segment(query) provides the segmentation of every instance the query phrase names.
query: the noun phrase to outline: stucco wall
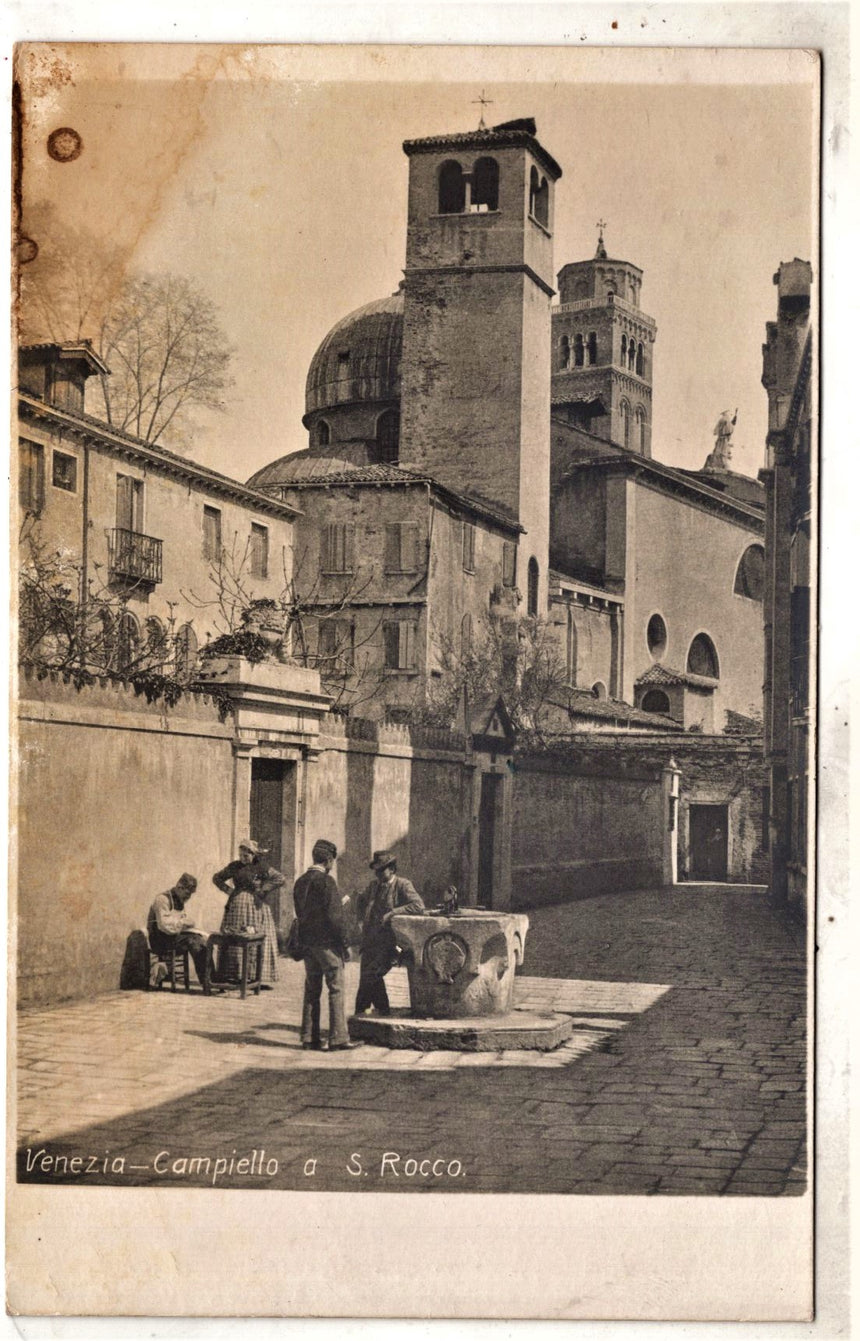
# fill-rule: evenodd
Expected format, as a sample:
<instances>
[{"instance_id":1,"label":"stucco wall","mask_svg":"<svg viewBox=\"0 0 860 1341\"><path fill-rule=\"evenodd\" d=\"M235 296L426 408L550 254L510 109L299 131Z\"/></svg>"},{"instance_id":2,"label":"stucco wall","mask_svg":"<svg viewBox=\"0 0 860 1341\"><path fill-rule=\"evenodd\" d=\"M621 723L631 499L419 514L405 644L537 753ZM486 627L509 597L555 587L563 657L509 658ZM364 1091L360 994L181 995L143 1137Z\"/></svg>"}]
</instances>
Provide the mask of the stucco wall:
<instances>
[{"instance_id":1,"label":"stucco wall","mask_svg":"<svg viewBox=\"0 0 860 1341\"><path fill-rule=\"evenodd\" d=\"M168 715L122 686L78 691L46 680L25 682L20 710L17 854L19 878L18 894L19 1000L24 1005L116 989L128 932L145 925L151 900L186 870L196 875L200 884L191 906L198 924L211 931L219 927L225 899L211 884L211 874L230 860L232 759L229 727L221 724L213 704L187 698Z\"/></svg>"},{"instance_id":2,"label":"stucco wall","mask_svg":"<svg viewBox=\"0 0 860 1341\"><path fill-rule=\"evenodd\" d=\"M611 768L598 775L589 764L571 765L563 762L522 757L517 760L513 800L512 896L514 909L593 896L599 893L660 886L663 882L663 806L660 769L639 767L632 776L621 776Z\"/></svg>"},{"instance_id":3,"label":"stucco wall","mask_svg":"<svg viewBox=\"0 0 860 1341\"><path fill-rule=\"evenodd\" d=\"M448 883L465 886L468 837L471 823L471 770L463 768L463 755L449 748L432 750L409 746L410 732L398 727L379 727L358 733L365 724L350 724L321 738L322 754L308 772L307 825L309 845L318 837L328 837L338 845L339 855L335 874L342 892L352 894L362 889L370 878L369 861L374 850L386 848L397 854L400 872L410 877L427 903L437 900Z\"/></svg>"},{"instance_id":4,"label":"stucco wall","mask_svg":"<svg viewBox=\"0 0 860 1341\"><path fill-rule=\"evenodd\" d=\"M762 603L735 594L733 589L739 561L750 544L762 542L757 530L658 492L640 483L628 482L628 526L632 529L628 550L631 559L625 591L625 641L624 698L633 702L633 681L653 663L646 638L648 621L653 613L662 615L669 635L662 663L684 672L690 643L698 633L710 636L719 658L719 687L715 694L713 730L721 730L727 709L748 715L761 712L763 669Z\"/></svg>"},{"instance_id":5,"label":"stucco wall","mask_svg":"<svg viewBox=\"0 0 860 1341\"><path fill-rule=\"evenodd\" d=\"M249 599L279 597L292 574L293 554L292 521L271 511L258 510L191 478L184 481L110 451L107 446L93 446L89 452L89 482L88 569L92 590L127 596L127 607L143 628L146 618L157 617L165 628L174 632L190 621L201 645L207 634L225 631L218 611L218 586L203 547L203 511L205 505L220 511L225 568L239 578ZM84 504L84 451L76 437L23 422L20 436L45 445L45 505L32 533L50 550L61 549L71 562L80 563L83 546ZM151 589L111 583L109 537L117 523L117 474L130 476L143 482L144 501L141 533L162 541L162 581ZM252 522L267 528L269 544L268 577L251 577L248 550ZM51 454L54 448L77 459L77 488L74 494L51 486Z\"/></svg>"}]
</instances>

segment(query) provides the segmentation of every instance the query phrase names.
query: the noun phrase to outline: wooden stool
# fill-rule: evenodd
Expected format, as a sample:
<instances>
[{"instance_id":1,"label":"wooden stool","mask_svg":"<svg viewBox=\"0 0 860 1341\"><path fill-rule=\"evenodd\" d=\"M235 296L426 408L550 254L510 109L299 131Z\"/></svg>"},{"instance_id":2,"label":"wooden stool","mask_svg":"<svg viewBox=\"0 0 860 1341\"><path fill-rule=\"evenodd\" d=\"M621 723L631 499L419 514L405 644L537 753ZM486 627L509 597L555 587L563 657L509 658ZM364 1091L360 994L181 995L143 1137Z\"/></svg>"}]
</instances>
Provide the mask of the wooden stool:
<instances>
[{"instance_id":1,"label":"wooden stool","mask_svg":"<svg viewBox=\"0 0 860 1341\"><path fill-rule=\"evenodd\" d=\"M216 985L222 989L239 988L241 998L245 999L249 985L255 994L259 995L261 987L263 959L262 951L265 935L261 932L250 934L232 933L214 933L208 938L204 992L211 995L212 974L215 947L224 948L236 948L240 953L240 977L237 983L217 981ZM257 947L254 977L250 976L251 951L252 947ZM219 952L219 965L222 956Z\"/></svg>"},{"instance_id":2,"label":"wooden stool","mask_svg":"<svg viewBox=\"0 0 860 1341\"><path fill-rule=\"evenodd\" d=\"M166 952L164 960L171 986L171 992L177 992L177 981L184 986L186 993L191 991L190 976L189 952L187 948L179 950L174 946Z\"/></svg>"}]
</instances>

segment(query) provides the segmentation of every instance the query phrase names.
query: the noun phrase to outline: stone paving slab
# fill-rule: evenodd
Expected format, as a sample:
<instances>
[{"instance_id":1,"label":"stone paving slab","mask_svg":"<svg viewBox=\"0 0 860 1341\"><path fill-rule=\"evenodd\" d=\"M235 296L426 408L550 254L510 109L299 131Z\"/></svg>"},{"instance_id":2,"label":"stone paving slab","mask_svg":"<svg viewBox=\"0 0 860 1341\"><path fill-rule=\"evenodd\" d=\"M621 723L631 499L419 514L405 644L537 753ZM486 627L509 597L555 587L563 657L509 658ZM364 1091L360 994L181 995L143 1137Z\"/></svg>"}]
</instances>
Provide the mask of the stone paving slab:
<instances>
[{"instance_id":1,"label":"stone paving slab","mask_svg":"<svg viewBox=\"0 0 860 1341\"><path fill-rule=\"evenodd\" d=\"M334 1054L301 1052L298 1030L303 970L283 959L277 990L246 999L178 993L120 993L20 1015L19 1176L46 1182L393 1191L493 1191L768 1196L805 1191L806 1053L805 945L801 932L775 915L758 894L682 889L617 895L532 912L526 975L517 980L517 1004L567 1013L573 1029L569 1040L552 1053L401 1053L368 1046ZM392 1004L408 1004L407 975L399 969L390 974ZM346 971L349 999L357 983L357 965Z\"/></svg>"}]
</instances>

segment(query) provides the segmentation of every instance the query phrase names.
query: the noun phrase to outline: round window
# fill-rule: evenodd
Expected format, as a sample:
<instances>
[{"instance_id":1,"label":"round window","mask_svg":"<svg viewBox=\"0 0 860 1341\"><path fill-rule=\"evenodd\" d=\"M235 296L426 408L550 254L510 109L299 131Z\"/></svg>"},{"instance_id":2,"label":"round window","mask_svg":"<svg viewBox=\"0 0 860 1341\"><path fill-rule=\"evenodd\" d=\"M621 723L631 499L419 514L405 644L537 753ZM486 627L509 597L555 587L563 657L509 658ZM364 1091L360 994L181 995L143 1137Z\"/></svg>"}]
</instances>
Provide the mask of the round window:
<instances>
[{"instance_id":1,"label":"round window","mask_svg":"<svg viewBox=\"0 0 860 1341\"><path fill-rule=\"evenodd\" d=\"M667 632L665 622L659 614L654 613L649 620L647 628L647 641L649 650L654 660L659 660L665 652L667 643Z\"/></svg>"}]
</instances>

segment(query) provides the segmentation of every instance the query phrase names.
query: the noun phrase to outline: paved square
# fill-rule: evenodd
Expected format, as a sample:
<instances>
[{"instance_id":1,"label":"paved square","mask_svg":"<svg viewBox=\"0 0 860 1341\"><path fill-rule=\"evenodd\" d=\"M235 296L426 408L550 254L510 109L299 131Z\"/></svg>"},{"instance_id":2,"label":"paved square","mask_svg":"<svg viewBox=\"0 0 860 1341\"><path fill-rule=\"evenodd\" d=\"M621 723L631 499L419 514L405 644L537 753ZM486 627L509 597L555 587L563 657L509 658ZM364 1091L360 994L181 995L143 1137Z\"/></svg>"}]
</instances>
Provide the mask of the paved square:
<instances>
[{"instance_id":1,"label":"paved square","mask_svg":"<svg viewBox=\"0 0 860 1341\"><path fill-rule=\"evenodd\" d=\"M771 911L761 895L700 887L620 894L534 911L515 999L520 1006L568 1013L574 1025L570 1040L552 1053L414 1053L364 1046L347 1053L305 1053L298 1042L303 966L281 959L279 984L255 998L176 993L119 993L20 1015L18 1038L19 1177L44 1182L325 1189L774 1195L805 1190L805 950L803 932ZM405 971L390 975L392 1004L409 1004ZM348 999L357 986L356 964L347 973Z\"/></svg>"}]
</instances>

